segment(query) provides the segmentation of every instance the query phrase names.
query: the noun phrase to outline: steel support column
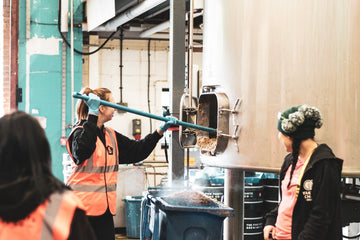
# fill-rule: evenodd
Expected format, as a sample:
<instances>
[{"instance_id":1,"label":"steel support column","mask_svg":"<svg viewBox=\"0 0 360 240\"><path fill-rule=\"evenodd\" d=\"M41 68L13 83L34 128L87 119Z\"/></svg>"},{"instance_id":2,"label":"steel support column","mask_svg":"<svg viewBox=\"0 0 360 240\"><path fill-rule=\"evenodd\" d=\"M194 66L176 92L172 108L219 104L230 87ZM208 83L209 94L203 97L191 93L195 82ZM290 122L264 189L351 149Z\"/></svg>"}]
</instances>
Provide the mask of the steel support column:
<instances>
[{"instance_id":1,"label":"steel support column","mask_svg":"<svg viewBox=\"0 0 360 240\"><path fill-rule=\"evenodd\" d=\"M235 169L227 169L225 174L224 195L225 204L229 206L234 209L235 216L228 218L224 221L224 239L229 240L243 240L243 228L244 210L243 206L244 206L243 194L244 190L244 172L242 169L238 169L234 168Z\"/></svg>"},{"instance_id":2,"label":"steel support column","mask_svg":"<svg viewBox=\"0 0 360 240\"><path fill-rule=\"evenodd\" d=\"M170 0L170 72L169 80L170 82L170 89L171 99L170 103L171 107L170 111L172 112L174 116L179 117L180 101L184 89L185 77L185 10L186 0ZM179 143L179 132L176 131L171 132L169 168L169 180L172 185L176 184L177 180L183 181L184 177L184 152Z\"/></svg>"}]
</instances>

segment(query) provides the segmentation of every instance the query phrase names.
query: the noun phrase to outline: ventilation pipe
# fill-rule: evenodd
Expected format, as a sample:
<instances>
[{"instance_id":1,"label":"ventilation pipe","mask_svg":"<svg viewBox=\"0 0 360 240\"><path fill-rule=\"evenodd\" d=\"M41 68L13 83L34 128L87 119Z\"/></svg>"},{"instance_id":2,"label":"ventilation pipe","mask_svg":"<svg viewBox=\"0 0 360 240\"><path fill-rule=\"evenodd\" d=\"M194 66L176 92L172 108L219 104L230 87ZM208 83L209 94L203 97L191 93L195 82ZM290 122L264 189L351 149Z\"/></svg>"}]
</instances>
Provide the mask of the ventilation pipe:
<instances>
[{"instance_id":1,"label":"ventilation pipe","mask_svg":"<svg viewBox=\"0 0 360 240\"><path fill-rule=\"evenodd\" d=\"M166 21L162 23L148 29L143 31L139 34L139 37L144 38L148 38L150 37L157 38L157 36L151 36L155 34L166 30L169 29L170 25L170 21ZM203 11L201 10L200 10L199 11L192 14L192 20L197 17L203 15ZM193 31L192 37L194 40L194 28ZM202 40L202 36L199 37L201 38L197 38L197 40ZM168 34L167 33L166 38L169 38ZM188 18L188 15L185 17ZM193 6L192 9L194 10ZM185 20L188 21L188 19ZM193 24L192 25L193 27Z\"/></svg>"},{"instance_id":2,"label":"ventilation pipe","mask_svg":"<svg viewBox=\"0 0 360 240\"><path fill-rule=\"evenodd\" d=\"M117 27L118 27L138 16L159 5L164 2L166 2L166 0L146 0L116 17L104 24L96 28L94 31L115 31Z\"/></svg>"},{"instance_id":3,"label":"ventilation pipe","mask_svg":"<svg viewBox=\"0 0 360 240\"><path fill-rule=\"evenodd\" d=\"M146 30L145 30L138 35L142 38L145 38L150 36L158 32L159 32L163 31L169 28L170 26L170 21L166 21L162 23Z\"/></svg>"}]
</instances>

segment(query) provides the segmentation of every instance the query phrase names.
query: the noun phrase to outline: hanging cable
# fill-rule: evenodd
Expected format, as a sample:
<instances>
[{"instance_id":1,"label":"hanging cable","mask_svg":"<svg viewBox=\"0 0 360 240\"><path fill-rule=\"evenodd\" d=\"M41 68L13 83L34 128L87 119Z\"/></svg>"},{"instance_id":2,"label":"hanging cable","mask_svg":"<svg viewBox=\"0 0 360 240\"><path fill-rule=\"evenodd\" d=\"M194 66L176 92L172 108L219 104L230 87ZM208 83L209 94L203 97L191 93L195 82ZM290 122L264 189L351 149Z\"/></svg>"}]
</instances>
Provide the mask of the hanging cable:
<instances>
[{"instance_id":1,"label":"hanging cable","mask_svg":"<svg viewBox=\"0 0 360 240\"><path fill-rule=\"evenodd\" d=\"M91 52L82 52L74 48L74 52L75 52L82 55L89 55L93 54L97 52L104 47L104 46L114 35L114 34L118 32L120 28L118 30L112 33L111 34L101 46L95 50ZM61 19L60 21L61 15L61 0L59 0L58 20L58 30L62 38L67 45L68 47L72 47L71 46L67 40L63 35L61 31L60 25Z\"/></svg>"},{"instance_id":2,"label":"hanging cable","mask_svg":"<svg viewBox=\"0 0 360 240\"><path fill-rule=\"evenodd\" d=\"M165 158L166 162L169 163L168 158L168 150L167 152L168 145L166 140L166 136L164 136L164 140L165 144L164 146Z\"/></svg>"}]
</instances>

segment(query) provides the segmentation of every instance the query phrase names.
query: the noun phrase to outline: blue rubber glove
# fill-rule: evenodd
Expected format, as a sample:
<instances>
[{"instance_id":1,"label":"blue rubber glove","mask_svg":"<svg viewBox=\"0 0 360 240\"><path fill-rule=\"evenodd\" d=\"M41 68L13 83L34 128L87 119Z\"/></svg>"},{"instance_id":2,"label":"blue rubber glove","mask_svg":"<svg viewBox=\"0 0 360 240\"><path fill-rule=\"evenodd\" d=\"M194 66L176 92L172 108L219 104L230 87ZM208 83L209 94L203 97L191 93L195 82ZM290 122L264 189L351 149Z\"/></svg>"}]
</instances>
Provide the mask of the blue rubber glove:
<instances>
[{"instance_id":1,"label":"blue rubber glove","mask_svg":"<svg viewBox=\"0 0 360 240\"><path fill-rule=\"evenodd\" d=\"M177 125L178 121L178 119L176 117L170 116L165 117L170 120L166 121L168 122L163 122L159 127L159 129L163 132L165 132L170 126L174 124Z\"/></svg>"},{"instance_id":2,"label":"blue rubber glove","mask_svg":"<svg viewBox=\"0 0 360 240\"><path fill-rule=\"evenodd\" d=\"M88 94L89 98L88 100L85 100L85 102L89 108L89 114L94 114L98 115L99 113L100 99L96 94L90 93Z\"/></svg>"}]
</instances>

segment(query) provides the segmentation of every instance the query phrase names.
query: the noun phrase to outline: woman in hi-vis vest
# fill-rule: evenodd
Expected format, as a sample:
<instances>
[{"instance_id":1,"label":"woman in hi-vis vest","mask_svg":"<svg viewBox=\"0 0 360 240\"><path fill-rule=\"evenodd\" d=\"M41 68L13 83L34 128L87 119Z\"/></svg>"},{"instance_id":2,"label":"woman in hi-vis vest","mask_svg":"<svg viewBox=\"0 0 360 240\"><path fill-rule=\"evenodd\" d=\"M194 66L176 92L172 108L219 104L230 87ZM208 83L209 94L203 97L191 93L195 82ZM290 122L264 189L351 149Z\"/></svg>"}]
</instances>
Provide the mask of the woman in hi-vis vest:
<instances>
[{"instance_id":1,"label":"woman in hi-vis vest","mask_svg":"<svg viewBox=\"0 0 360 240\"><path fill-rule=\"evenodd\" d=\"M24 112L17 111L0 118L0 240L21 239L44 240L48 240L52 239L57 240L95 240L95 235L79 199L60 181L51 173L51 160L50 147L44 131L37 119Z\"/></svg>"},{"instance_id":2,"label":"woman in hi-vis vest","mask_svg":"<svg viewBox=\"0 0 360 240\"><path fill-rule=\"evenodd\" d=\"M69 178L67 183L73 191L81 200L85 207L86 213L89 217L90 222L94 229L98 240L113 240L115 236L113 217L116 213L116 195L117 173L119 164L126 164L135 163L145 159L152 152L160 138L171 124L175 124L177 119L173 117L169 117L169 121L163 123L157 130L140 140L133 140L117 132L109 127L105 127L104 124L112 119L114 114L115 109L104 105L100 105L100 99L113 103L114 101L111 91L106 88L98 88L94 90L86 88L81 92L89 96L89 101L79 100L76 111L77 113L78 121L68 138L67 144L67 148L75 164L73 171Z\"/></svg>"}]
</instances>

